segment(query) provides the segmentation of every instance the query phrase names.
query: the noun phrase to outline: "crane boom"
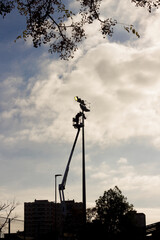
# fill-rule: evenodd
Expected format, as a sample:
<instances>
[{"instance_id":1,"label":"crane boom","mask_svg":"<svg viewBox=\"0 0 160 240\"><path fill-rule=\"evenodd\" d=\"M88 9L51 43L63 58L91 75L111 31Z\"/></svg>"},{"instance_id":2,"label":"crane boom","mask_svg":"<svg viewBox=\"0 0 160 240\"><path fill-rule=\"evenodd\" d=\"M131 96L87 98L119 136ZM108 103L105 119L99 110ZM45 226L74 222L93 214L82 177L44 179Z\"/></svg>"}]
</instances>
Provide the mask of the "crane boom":
<instances>
[{"instance_id":1,"label":"crane boom","mask_svg":"<svg viewBox=\"0 0 160 240\"><path fill-rule=\"evenodd\" d=\"M70 165L72 157L77 141L80 131L80 130L83 125L81 119L83 114L84 113L80 112L74 117L76 118L73 118L73 124L74 128L78 129L77 130L77 133L72 147L70 155L68 161L61 184L59 184L59 191L60 197L60 201L62 205L63 213L64 215L68 214L66 212L66 206L64 192L65 188L68 175Z\"/></svg>"},{"instance_id":2,"label":"crane boom","mask_svg":"<svg viewBox=\"0 0 160 240\"><path fill-rule=\"evenodd\" d=\"M65 201L64 192L65 187L68 175L69 169L70 164L72 157L75 147L79 134L80 130L80 126L77 130L77 132L74 142L73 147L72 147L68 162L66 167L64 175L62 181L61 185L60 183L59 185L60 201L63 202Z\"/></svg>"}]
</instances>

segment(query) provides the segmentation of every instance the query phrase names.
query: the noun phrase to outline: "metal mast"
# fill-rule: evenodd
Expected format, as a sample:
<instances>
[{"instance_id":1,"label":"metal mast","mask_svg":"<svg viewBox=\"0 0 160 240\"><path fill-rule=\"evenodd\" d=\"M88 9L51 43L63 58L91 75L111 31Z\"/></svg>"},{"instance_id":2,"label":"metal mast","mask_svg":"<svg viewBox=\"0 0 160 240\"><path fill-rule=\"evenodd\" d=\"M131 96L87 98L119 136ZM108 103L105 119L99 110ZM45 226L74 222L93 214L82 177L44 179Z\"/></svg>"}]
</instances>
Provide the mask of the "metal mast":
<instances>
[{"instance_id":1,"label":"metal mast","mask_svg":"<svg viewBox=\"0 0 160 240\"><path fill-rule=\"evenodd\" d=\"M85 143L84 126L84 119L86 119L84 112L88 112L91 110L86 106L86 102L78 97L77 95L75 98L76 101L80 103L80 107L82 111L82 195L83 211L83 221L85 225L86 223L86 182L85 165Z\"/></svg>"},{"instance_id":2,"label":"metal mast","mask_svg":"<svg viewBox=\"0 0 160 240\"><path fill-rule=\"evenodd\" d=\"M68 161L63 178L61 184L59 184L59 188L60 200L63 207L63 214L66 215L67 213L66 205L65 200L64 192L68 175L70 165L72 157L77 141L80 131L81 127L82 129L82 193L83 211L83 219L85 224L86 222L86 188L85 169L85 148L84 129L84 119L86 119L84 112L88 112L91 110L86 106L86 102L78 97L77 95L75 98L75 99L80 105L81 111L78 113L76 115L73 119L73 127L77 129L77 133L72 147L70 155Z\"/></svg>"}]
</instances>

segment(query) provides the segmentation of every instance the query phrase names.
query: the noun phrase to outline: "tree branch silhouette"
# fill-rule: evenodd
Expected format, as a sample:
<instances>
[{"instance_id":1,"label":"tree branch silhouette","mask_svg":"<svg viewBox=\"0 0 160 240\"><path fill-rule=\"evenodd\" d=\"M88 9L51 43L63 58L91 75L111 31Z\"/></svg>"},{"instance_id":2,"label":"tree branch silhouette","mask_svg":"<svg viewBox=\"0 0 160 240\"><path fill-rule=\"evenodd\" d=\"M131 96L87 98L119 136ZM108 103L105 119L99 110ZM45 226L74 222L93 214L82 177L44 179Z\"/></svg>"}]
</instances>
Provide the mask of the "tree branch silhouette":
<instances>
[{"instance_id":1,"label":"tree branch silhouette","mask_svg":"<svg viewBox=\"0 0 160 240\"><path fill-rule=\"evenodd\" d=\"M57 53L61 59L67 60L74 57L74 52L78 49L79 43L83 41L86 37L84 26L87 24L92 24L95 20L99 21L100 25L100 30L103 36L104 37L108 36L112 36L114 27L117 23L120 24L118 20L110 18L102 19L100 12L100 7L103 0L78 0L80 5L78 11L79 12L74 13L70 10L68 4L61 0L0 0L0 14L4 18L8 14L14 9L18 10L21 15L25 17L26 21L26 27L22 33L22 34L17 37L15 41L22 38L26 41L28 37L31 37L35 49L43 44L49 44L49 53ZM150 12L153 7L158 8L160 4L160 0L150 1L152 0L130 0L138 7L147 7ZM133 26L126 23L123 28L130 33L135 34L138 38L140 36ZM78 15L77 18L74 16Z\"/></svg>"}]
</instances>

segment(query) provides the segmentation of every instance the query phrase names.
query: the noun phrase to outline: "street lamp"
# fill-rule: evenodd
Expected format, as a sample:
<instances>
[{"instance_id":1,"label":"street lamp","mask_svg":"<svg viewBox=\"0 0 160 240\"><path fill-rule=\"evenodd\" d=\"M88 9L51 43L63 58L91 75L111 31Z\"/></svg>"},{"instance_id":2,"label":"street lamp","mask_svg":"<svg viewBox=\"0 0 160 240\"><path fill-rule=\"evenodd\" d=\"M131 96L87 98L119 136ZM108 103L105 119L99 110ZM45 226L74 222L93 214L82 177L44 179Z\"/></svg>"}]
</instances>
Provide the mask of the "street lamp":
<instances>
[{"instance_id":1,"label":"street lamp","mask_svg":"<svg viewBox=\"0 0 160 240\"><path fill-rule=\"evenodd\" d=\"M57 238L57 216L56 212L57 198L57 177L62 176L61 174L56 174L55 177L55 230L56 240Z\"/></svg>"}]
</instances>

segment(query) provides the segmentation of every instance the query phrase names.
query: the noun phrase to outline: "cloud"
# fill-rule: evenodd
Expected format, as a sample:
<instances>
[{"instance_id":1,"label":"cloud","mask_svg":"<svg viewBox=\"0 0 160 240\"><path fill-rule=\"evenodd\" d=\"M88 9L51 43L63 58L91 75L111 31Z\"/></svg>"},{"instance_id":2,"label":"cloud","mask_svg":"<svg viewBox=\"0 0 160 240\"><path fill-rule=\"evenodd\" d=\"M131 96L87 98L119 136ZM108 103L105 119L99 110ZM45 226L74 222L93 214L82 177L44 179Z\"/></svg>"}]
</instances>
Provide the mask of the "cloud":
<instances>
[{"instance_id":1,"label":"cloud","mask_svg":"<svg viewBox=\"0 0 160 240\"><path fill-rule=\"evenodd\" d=\"M1 118L2 125L7 126L3 129L8 129L10 122L14 123L10 132L12 135L6 137L16 140L29 138L32 141L50 141L54 140L62 142L67 141L71 141L74 131L72 128L72 118L79 108L76 102L72 98L77 95L91 102L91 112L87 114L86 124L87 128L88 141L93 144L98 143L104 146L125 141L134 137L149 137L154 145L159 146L159 119L160 121L159 108L160 84L158 80L159 72L158 58L159 54L157 48L153 49L145 49L141 50L115 43L103 43L96 47L89 49L87 53L82 57L73 62L68 63L55 61L41 63L41 73L29 80L28 87L19 94L19 89L23 86L17 87L16 85L10 87L10 92L7 90L8 99L12 99L2 113ZM66 132L66 126L70 126L70 130ZM1 104L6 104L5 97ZM6 78L6 83L10 80Z\"/></svg>"},{"instance_id":2,"label":"cloud","mask_svg":"<svg viewBox=\"0 0 160 240\"><path fill-rule=\"evenodd\" d=\"M125 164L129 161L125 158L121 157L117 162L119 164Z\"/></svg>"},{"instance_id":3,"label":"cloud","mask_svg":"<svg viewBox=\"0 0 160 240\"><path fill-rule=\"evenodd\" d=\"M37 142L49 142L53 141L66 142L71 142L74 134L72 127L72 118L79 109L72 98L77 95L91 102L91 113L87 114L86 128L87 134L87 141L91 144L99 144L102 146L106 146L122 142L135 137L149 137L151 142L157 147L159 147L159 97L160 93L159 88L159 48L158 44L151 45L155 42L155 38L150 37L149 30L154 23L155 26L154 33L158 34L156 30L158 25L159 20L158 11L151 15L144 9L135 7L134 5L127 1L117 3L112 1L103 1L101 12L107 16L110 12L115 14L121 22L131 21L135 21L139 22L144 34L141 40L124 42L126 44L114 43L101 37L101 33L95 34L95 29L98 29L98 22L86 27L88 31L88 38L75 54L75 58L69 62L46 59L45 54L38 62L40 72L26 81L21 78L7 78L1 83L3 91L1 98L1 122L2 130L1 135L5 142L13 142L26 139ZM150 16L144 23L140 20L146 16ZM66 129L66 126L70 126L70 130ZM148 44L150 39L150 47Z\"/></svg>"},{"instance_id":4,"label":"cloud","mask_svg":"<svg viewBox=\"0 0 160 240\"><path fill-rule=\"evenodd\" d=\"M144 168L143 164L135 164L133 165L128 162L126 158L121 158L117 161L117 164L112 165L108 159L108 164L104 161L100 161L96 168L92 162L93 167L90 171L88 170L89 194L89 202L91 198L97 199L100 195L104 195L102 193L110 188L114 188L114 186L118 186L121 189L124 196L127 196L129 202L134 205L135 209L140 208L147 208L152 207L159 208L159 193L154 189L158 189L160 182L160 178L159 174L154 173L154 174L149 173L148 175L146 171L141 171L142 168ZM93 189L98 189L95 193Z\"/></svg>"}]
</instances>

